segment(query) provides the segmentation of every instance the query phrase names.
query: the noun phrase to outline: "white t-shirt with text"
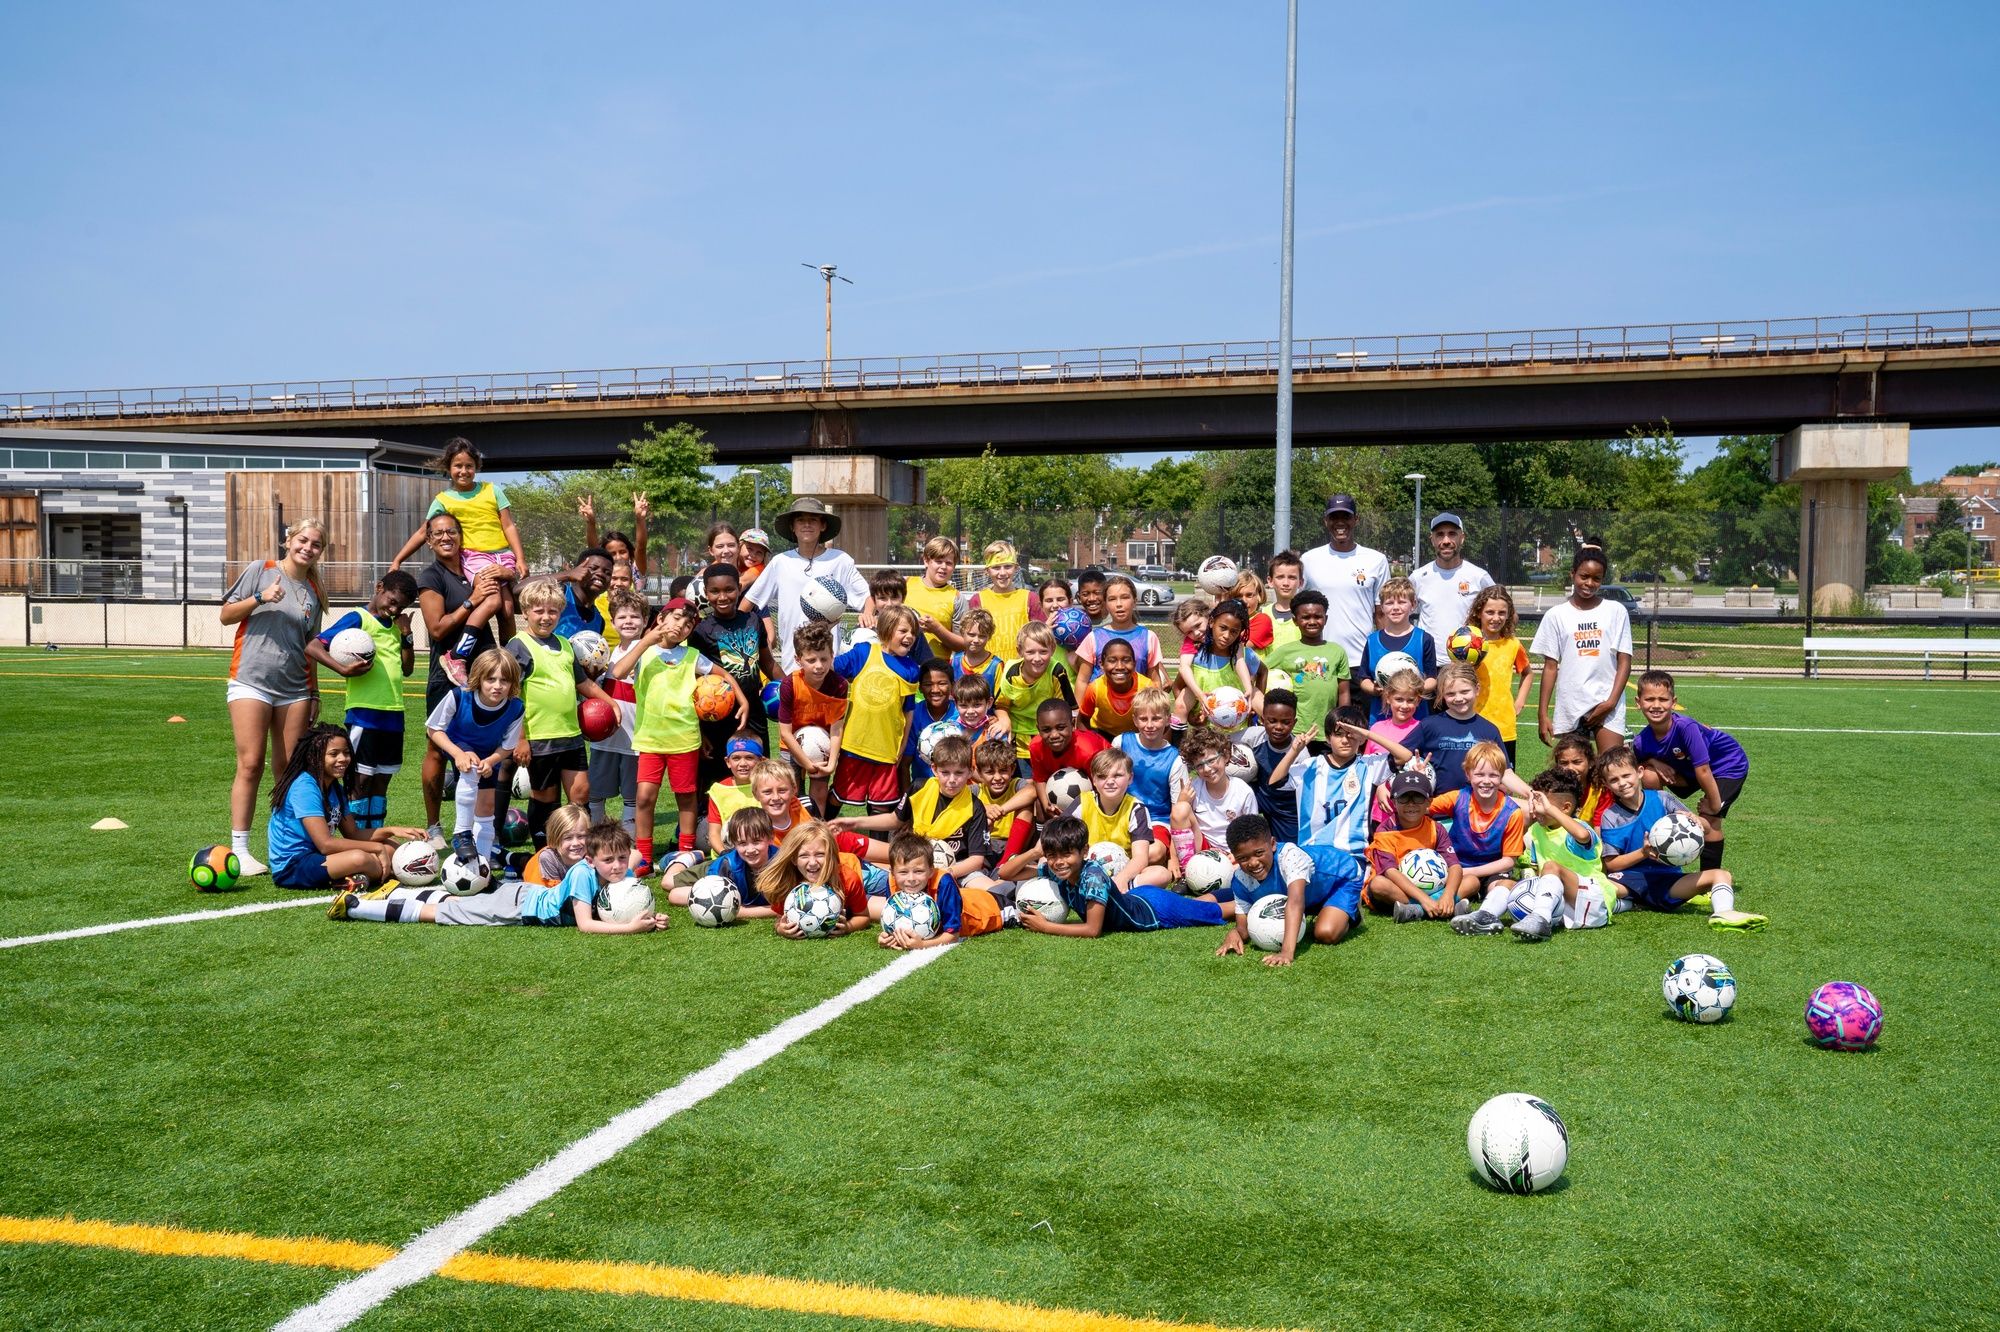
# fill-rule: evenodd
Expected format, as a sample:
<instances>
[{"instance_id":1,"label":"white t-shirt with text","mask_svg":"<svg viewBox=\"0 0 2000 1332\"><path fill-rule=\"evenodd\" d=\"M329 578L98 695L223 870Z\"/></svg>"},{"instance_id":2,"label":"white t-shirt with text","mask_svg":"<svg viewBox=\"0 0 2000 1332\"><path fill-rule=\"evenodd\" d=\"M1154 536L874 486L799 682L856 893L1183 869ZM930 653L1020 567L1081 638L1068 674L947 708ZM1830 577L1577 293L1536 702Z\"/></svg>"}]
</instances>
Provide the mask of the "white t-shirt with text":
<instances>
[{"instance_id":1,"label":"white t-shirt with text","mask_svg":"<svg viewBox=\"0 0 2000 1332\"><path fill-rule=\"evenodd\" d=\"M1478 592L1493 585L1492 577L1477 565L1464 561L1445 571L1434 560L1419 567L1411 576L1418 598L1418 623L1436 643L1441 651L1449 635L1466 624L1472 601Z\"/></svg>"},{"instance_id":2,"label":"white t-shirt with text","mask_svg":"<svg viewBox=\"0 0 2000 1332\"><path fill-rule=\"evenodd\" d=\"M1360 663L1368 635L1375 628L1375 612L1381 586L1389 575L1389 564L1383 553L1360 545L1347 552L1338 552L1324 543L1305 551L1301 557L1305 586L1323 593L1329 599L1328 618L1324 638L1342 644L1350 662Z\"/></svg>"},{"instance_id":3,"label":"white t-shirt with text","mask_svg":"<svg viewBox=\"0 0 2000 1332\"><path fill-rule=\"evenodd\" d=\"M1574 730L1581 715L1609 698L1617 675L1619 653L1631 655L1632 641L1629 617L1623 605L1607 599L1584 611L1566 600L1544 613L1530 649L1537 656L1555 661L1558 669L1552 708L1554 729L1559 733ZM1614 707L1600 724L1621 734L1626 732L1625 707Z\"/></svg>"}]
</instances>

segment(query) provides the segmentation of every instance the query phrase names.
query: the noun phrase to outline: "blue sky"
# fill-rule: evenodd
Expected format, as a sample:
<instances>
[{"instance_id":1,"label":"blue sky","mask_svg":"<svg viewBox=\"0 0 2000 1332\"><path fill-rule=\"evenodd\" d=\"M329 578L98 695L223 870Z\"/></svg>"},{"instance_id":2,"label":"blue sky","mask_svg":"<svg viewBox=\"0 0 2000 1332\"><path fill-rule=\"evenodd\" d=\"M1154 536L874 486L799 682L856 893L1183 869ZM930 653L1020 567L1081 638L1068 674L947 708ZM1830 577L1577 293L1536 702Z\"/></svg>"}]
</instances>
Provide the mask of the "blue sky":
<instances>
[{"instance_id":1,"label":"blue sky","mask_svg":"<svg viewBox=\"0 0 2000 1332\"><path fill-rule=\"evenodd\" d=\"M10 5L0 23L11 66L0 99L9 145L9 206L0 212L0 389L32 389L818 357L821 288L800 261L835 262L858 283L837 293L836 353L881 354L1261 338L1275 335L1284 5L1248 5L440 6ZM1302 18L1296 331L1308 336L2000 306L2000 104L1989 95L2000 11L1968 5L1880 6L1306 6ZM2000 430L1920 433L1917 476L2000 454Z\"/></svg>"}]
</instances>

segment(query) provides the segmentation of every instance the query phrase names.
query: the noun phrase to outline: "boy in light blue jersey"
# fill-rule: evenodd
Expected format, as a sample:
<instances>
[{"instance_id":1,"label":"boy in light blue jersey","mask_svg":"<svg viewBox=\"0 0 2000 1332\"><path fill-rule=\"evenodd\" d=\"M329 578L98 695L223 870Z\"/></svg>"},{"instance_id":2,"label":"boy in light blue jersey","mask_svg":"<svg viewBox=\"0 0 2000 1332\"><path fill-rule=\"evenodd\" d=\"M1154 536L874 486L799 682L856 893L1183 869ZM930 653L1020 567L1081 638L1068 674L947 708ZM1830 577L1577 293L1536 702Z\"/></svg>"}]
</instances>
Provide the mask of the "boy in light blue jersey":
<instances>
[{"instance_id":1,"label":"boy in light blue jersey","mask_svg":"<svg viewBox=\"0 0 2000 1332\"><path fill-rule=\"evenodd\" d=\"M668 900L674 906L688 906L693 883L700 877L720 877L737 889L739 900L738 919L771 918L778 914L758 887L758 877L777 849L770 814L760 805L751 805L732 811L723 831L729 848L712 859L698 875L673 884L669 889Z\"/></svg>"},{"instance_id":2,"label":"boy in light blue jersey","mask_svg":"<svg viewBox=\"0 0 2000 1332\"><path fill-rule=\"evenodd\" d=\"M1314 917L1314 942L1333 945L1346 935L1360 919L1364 874L1356 859L1336 846L1302 847L1275 839L1268 821L1260 815L1244 815L1232 821L1225 836L1236 867L1231 879L1236 923L1217 952L1217 957L1243 953L1248 934L1248 913L1256 901L1279 893L1287 898L1284 940L1280 949L1263 957L1266 966L1288 966L1293 961L1305 917Z\"/></svg>"},{"instance_id":3,"label":"boy in light blue jersey","mask_svg":"<svg viewBox=\"0 0 2000 1332\"><path fill-rule=\"evenodd\" d=\"M558 886L546 886L511 880L488 892L460 897L436 888L396 888L380 895L337 894L328 912L331 919L396 923L434 923L442 925L496 925L573 926L582 932L600 934L638 934L668 928L668 918L649 909L630 922L612 922L596 917L594 902L599 889L626 877L634 839L619 823L606 821L589 829L585 857L571 868Z\"/></svg>"},{"instance_id":4,"label":"boy in light blue jersey","mask_svg":"<svg viewBox=\"0 0 2000 1332\"><path fill-rule=\"evenodd\" d=\"M1120 891L1102 866L1085 855L1090 835L1081 819L1065 815L1052 820L1042 829L1040 846L1044 861L1039 875L1055 888L1077 921L1055 925L1034 911L1020 911L1018 924L1032 932L1093 938L1110 931L1148 932L1189 926L1225 924L1223 909L1216 901L1182 898L1168 889L1140 884Z\"/></svg>"},{"instance_id":5,"label":"boy in light blue jersey","mask_svg":"<svg viewBox=\"0 0 2000 1332\"><path fill-rule=\"evenodd\" d=\"M1387 753L1362 754L1366 740L1364 711L1356 704L1339 707L1324 738L1327 754L1316 757L1304 757L1309 742L1320 738L1317 731L1294 734L1285 760L1272 770L1267 784L1273 787L1289 786L1296 798L1300 846L1335 846L1363 862L1370 841L1369 810L1375 790L1390 775Z\"/></svg>"},{"instance_id":6,"label":"boy in light blue jersey","mask_svg":"<svg viewBox=\"0 0 2000 1332\"><path fill-rule=\"evenodd\" d=\"M1192 831L1171 829L1173 805L1189 792L1190 778L1185 762L1171 740L1173 695L1166 689L1154 685L1135 694L1131 708L1135 730L1118 735L1112 743L1132 760L1133 776L1130 792L1146 810L1154 826L1154 839L1170 848L1168 865L1177 877L1193 846Z\"/></svg>"}]
</instances>

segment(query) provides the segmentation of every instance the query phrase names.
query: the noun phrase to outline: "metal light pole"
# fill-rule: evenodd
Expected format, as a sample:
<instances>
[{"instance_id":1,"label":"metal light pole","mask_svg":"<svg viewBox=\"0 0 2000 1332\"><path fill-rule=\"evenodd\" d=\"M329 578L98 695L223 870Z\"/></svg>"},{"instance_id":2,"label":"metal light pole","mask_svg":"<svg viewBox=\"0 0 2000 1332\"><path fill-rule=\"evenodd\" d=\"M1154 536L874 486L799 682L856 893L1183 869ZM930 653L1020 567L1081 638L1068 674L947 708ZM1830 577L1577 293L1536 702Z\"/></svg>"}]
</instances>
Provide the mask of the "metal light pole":
<instances>
[{"instance_id":1,"label":"metal light pole","mask_svg":"<svg viewBox=\"0 0 2000 1332\"><path fill-rule=\"evenodd\" d=\"M1291 548L1292 441L1293 416L1292 351L1293 244L1298 0L1290 0L1288 7L1286 89L1281 237L1281 284L1275 442L1275 493L1273 554Z\"/></svg>"},{"instance_id":2,"label":"metal light pole","mask_svg":"<svg viewBox=\"0 0 2000 1332\"><path fill-rule=\"evenodd\" d=\"M746 467L739 470L750 475L753 483L753 518L752 527L761 529L761 471L757 468Z\"/></svg>"},{"instance_id":3,"label":"metal light pole","mask_svg":"<svg viewBox=\"0 0 2000 1332\"><path fill-rule=\"evenodd\" d=\"M830 387L832 352L833 308L833 281L837 280L853 285L852 280L837 274L837 265L807 263L802 260L802 265L815 270L825 282L825 334L822 388Z\"/></svg>"},{"instance_id":4,"label":"metal light pole","mask_svg":"<svg viewBox=\"0 0 2000 1332\"><path fill-rule=\"evenodd\" d=\"M1415 493L1413 511L1413 539L1411 568L1413 572L1419 566L1422 543L1422 514L1421 493L1426 474L1418 472L1405 474L1404 479L1413 481L1415 485Z\"/></svg>"}]
</instances>

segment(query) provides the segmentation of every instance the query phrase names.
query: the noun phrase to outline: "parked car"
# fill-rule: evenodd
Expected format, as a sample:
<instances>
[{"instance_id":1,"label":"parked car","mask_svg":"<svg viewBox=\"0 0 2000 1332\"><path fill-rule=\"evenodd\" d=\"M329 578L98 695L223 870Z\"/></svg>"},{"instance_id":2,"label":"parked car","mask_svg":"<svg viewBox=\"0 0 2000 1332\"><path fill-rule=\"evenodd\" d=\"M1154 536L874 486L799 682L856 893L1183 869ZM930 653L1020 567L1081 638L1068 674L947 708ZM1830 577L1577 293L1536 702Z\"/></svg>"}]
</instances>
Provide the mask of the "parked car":
<instances>
[{"instance_id":1,"label":"parked car","mask_svg":"<svg viewBox=\"0 0 2000 1332\"><path fill-rule=\"evenodd\" d=\"M1172 571L1165 566L1157 565L1141 565L1135 571L1135 576L1147 580L1164 582L1172 579L1174 575Z\"/></svg>"},{"instance_id":2,"label":"parked car","mask_svg":"<svg viewBox=\"0 0 2000 1332\"><path fill-rule=\"evenodd\" d=\"M1176 593L1171 587L1163 583L1146 578L1132 578L1141 606L1149 607L1171 605L1176 599Z\"/></svg>"},{"instance_id":3,"label":"parked car","mask_svg":"<svg viewBox=\"0 0 2000 1332\"><path fill-rule=\"evenodd\" d=\"M1627 612L1638 612L1641 608L1640 600L1626 587L1616 584L1611 584L1600 587L1600 594L1603 599L1616 602L1626 608Z\"/></svg>"}]
</instances>

